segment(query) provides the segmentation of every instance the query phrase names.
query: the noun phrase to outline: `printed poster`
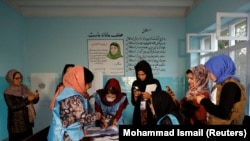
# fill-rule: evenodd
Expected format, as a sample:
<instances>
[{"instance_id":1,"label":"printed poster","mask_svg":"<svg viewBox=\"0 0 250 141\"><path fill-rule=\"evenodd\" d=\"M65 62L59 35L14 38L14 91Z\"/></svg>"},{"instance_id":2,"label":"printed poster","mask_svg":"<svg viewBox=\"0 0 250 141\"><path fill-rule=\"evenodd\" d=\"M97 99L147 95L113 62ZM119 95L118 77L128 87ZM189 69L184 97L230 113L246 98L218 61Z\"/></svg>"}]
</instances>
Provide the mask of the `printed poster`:
<instances>
[{"instance_id":1,"label":"printed poster","mask_svg":"<svg viewBox=\"0 0 250 141\"><path fill-rule=\"evenodd\" d=\"M89 69L92 71L103 72L104 75L124 75L124 55L123 51L124 47L123 44L123 40L88 40L88 53Z\"/></svg>"}]
</instances>

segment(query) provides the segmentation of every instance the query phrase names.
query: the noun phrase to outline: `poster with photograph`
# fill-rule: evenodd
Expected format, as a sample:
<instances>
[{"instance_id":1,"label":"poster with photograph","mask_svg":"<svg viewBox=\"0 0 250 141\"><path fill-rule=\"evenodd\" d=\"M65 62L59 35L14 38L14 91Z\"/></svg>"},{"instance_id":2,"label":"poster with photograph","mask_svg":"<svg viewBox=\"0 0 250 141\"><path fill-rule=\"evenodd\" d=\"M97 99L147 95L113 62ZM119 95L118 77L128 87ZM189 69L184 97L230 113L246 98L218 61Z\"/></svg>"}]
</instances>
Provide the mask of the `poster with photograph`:
<instances>
[{"instance_id":1,"label":"poster with photograph","mask_svg":"<svg viewBox=\"0 0 250 141\"><path fill-rule=\"evenodd\" d=\"M88 40L88 53L89 69L93 71L102 72L103 72L104 75L124 75L124 67L123 40Z\"/></svg>"}]
</instances>

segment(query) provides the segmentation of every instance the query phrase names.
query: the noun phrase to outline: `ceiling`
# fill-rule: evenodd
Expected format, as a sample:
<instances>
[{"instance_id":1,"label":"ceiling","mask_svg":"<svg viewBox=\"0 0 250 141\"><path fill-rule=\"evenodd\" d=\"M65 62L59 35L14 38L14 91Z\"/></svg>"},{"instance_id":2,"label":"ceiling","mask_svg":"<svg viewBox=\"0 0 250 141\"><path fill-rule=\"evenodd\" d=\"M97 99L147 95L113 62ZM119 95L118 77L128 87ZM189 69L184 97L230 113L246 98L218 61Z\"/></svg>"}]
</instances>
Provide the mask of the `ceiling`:
<instances>
[{"instance_id":1,"label":"ceiling","mask_svg":"<svg viewBox=\"0 0 250 141\"><path fill-rule=\"evenodd\" d=\"M61 16L67 17L78 16L86 17L101 16L116 16L149 17L185 17L188 12L198 4L201 0L5 0L6 3L26 17L63 17Z\"/></svg>"}]
</instances>

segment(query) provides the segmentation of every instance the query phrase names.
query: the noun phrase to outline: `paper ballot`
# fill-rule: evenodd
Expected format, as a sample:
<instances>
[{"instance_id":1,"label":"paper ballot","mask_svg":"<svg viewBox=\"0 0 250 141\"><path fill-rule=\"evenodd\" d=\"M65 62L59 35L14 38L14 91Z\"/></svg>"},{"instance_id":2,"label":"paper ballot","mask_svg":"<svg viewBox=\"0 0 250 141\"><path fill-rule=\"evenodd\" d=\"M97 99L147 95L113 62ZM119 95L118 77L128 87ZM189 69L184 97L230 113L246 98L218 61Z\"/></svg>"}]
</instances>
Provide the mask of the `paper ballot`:
<instances>
[{"instance_id":1,"label":"paper ballot","mask_svg":"<svg viewBox=\"0 0 250 141\"><path fill-rule=\"evenodd\" d=\"M211 98L212 103L216 104L216 100L217 88L215 88L210 95L210 100Z\"/></svg>"},{"instance_id":2,"label":"paper ballot","mask_svg":"<svg viewBox=\"0 0 250 141\"><path fill-rule=\"evenodd\" d=\"M146 90L145 91L150 93L151 95L151 92L155 91L157 87L157 85L155 84L149 84L147 85L146 86Z\"/></svg>"}]
</instances>

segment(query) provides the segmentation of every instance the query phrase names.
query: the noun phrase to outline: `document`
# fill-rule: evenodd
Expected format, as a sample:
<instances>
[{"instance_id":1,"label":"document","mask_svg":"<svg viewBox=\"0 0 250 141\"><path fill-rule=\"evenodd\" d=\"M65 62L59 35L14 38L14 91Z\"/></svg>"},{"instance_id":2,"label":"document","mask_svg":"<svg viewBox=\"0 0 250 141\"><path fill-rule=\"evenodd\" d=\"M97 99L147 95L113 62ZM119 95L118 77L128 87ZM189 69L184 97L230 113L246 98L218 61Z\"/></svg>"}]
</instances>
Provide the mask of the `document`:
<instances>
[{"instance_id":1,"label":"document","mask_svg":"<svg viewBox=\"0 0 250 141\"><path fill-rule=\"evenodd\" d=\"M100 127L91 127L86 129L86 133L87 133L85 137L89 137L102 136L114 135L118 135L119 134L119 130L117 126L109 126L109 127L105 129Z\"/></svg>"},{"instance_id":2,"label":"document","mask_svg":"<svg viewBox=\"0 0 250 141\"><path fill-rule=\"evenodd\" d=\"M150 93L151 95L151 92L155 91L157 87L157 85L155 84L149 84L147 85L146 86L146 90L145 91Z\"/></svg>"},{"instance_id":3,"label":"document","mask_svg":"<svg viewBox=\"0 0 250 141\"><path fill-rule=\"evenodd\" d=\"M216 104L216 98L217 92L217 88L215 88L210 95L210 99L212 102L212 103Z\"/></svg>"}]
</instances>

